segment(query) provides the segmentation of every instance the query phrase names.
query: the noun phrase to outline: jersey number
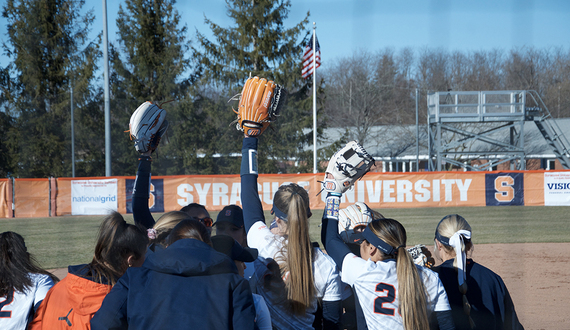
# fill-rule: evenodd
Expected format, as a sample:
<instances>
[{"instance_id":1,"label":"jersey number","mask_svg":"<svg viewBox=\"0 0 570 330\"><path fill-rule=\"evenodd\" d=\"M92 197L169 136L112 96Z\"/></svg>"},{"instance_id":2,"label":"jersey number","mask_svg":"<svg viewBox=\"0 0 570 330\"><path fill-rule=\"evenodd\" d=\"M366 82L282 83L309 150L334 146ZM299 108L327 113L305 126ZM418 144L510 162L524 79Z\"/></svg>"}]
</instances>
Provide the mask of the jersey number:
<instances>
[{"instance_id":1,"label":"jersey number","mask_svg":"<svg viewBox=\"0 0 570 330\"><path fill-rule=\"evenodd\" d=\"M384 304L389 304L395 302L395 293L396 291L394 286L390 284L384 283L380 283L376 285L376 292L380 292L381 296L377 297L374 301L374 313L392 316L396 315L395 314L395 309L387 307L384 307Z\"/></svg>"},{"instance_id":2,"label":"jersey number","mask_svg":"<svg viewBox=\"0 0 570 330\"><path fill-rule=\"evenodd\" d=\"M13 296L14 298L13 292L12 290L8 292L8 293L5 300L2 302L0 302L0 318L11 318L11 311L2 311L3 308L13 302Z\"/></svg>"}]
</instances>

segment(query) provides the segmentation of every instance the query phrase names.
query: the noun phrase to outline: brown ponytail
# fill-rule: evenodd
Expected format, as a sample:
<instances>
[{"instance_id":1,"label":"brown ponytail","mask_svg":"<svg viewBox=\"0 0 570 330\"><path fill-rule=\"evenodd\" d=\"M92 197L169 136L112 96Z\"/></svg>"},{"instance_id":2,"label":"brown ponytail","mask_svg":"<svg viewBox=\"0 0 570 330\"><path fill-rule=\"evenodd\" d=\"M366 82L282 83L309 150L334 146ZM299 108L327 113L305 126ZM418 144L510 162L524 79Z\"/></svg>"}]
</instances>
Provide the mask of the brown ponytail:
<instances>
[{"instance_id":1,"label":"brown ponytail","mask_svg":"<svg viewBox=\"0 0 570 330\"><path fill-rule=\"evenodd\" d=\"M405 250L407 237L405 229L398 221L391 219L373 220L369 225L373 233L385 242L396 249L393 255L385 255L380 249L377 251L383 254L383 259L392 258L396 259L398 286L398 297L400 313L403 319L403 326L405 330L429 329L429 322L427 314L427 292L424 284L410 254Z\"/></svg>"},{"instance_id":2,"label":"brown ponytail","mask_svg":"<svg viewBox=\"0 0 570 330\"><path fill-rule=\"evenodd\" d=\"M89 265L89 270L86 276L91 276L95 282L114 285L129 267L128 262L128 257L132 256L136 259L143 258L146 252L146 248L148 243L147 233L140 227L126 223L121 214L117 212L113 212L103 220L100 227L93 259Z\"/></svg>"}]
</instances>

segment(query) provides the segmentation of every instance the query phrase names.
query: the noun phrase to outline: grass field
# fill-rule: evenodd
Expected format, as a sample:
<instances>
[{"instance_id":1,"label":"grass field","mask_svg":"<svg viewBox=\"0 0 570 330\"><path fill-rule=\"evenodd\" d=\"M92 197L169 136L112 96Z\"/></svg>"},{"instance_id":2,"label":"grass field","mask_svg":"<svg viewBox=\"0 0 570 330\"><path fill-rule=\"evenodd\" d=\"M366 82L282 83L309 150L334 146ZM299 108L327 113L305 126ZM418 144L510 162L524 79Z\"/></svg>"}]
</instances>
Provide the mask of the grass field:
<instances>
[{"instance_id":1,"label":"grass field","mask_svg":"<svg viewBox=\"0 0 570 330\"><path fill-rule=\"evenodd\" d=\"M408 245L421 244L433 244L434 231L437 224L442 217L448 214L458 213L465 217L473 228L473 239L475 244L498 243L563 242L570 242L570 207L545 207L513 206L511 207L493 207L390 209L379 210L384 216L399 220L408 232ZM66 217L0 219L0 231L14 231L24 236L28 249L45 269L60 268L75 264L86 263L91 260L98 228L104 216L64 216ZM315 210L311 219L311 236L314 241L320 241L320 227L318 227L322 214L322 210ZM128 222L133 222L131 214L124 216ZM266 218L271 219L270 213L266 211ZM215 219L217 211L210 215ZM155 214L156 220L161 214Z\"/></svg>"}]
</instances>

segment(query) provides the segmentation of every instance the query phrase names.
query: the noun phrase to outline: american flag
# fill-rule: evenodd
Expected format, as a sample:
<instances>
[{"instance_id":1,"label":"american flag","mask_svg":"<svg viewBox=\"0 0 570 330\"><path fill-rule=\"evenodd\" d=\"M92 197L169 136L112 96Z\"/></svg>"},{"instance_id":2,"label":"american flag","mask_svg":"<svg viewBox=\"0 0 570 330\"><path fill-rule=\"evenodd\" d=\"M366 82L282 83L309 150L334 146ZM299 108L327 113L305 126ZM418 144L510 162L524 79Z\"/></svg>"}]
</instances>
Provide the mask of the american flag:
<instances>
[{"instance_id":1,"label":"american flag","mask_svg":"<svg viewBox=\"0 0 570 330\"><path fill-rule=\"evenodd\" d=\"M305 79L309 78L313 73L313 39L311 38L305 47L305 51L303 57L303 62L302 77ZM321 55L319 43L317 38L316 43L316 68L320 67L321 61ZM316 39L316 34L312 36Z\"/></svg>"}]
</instances>

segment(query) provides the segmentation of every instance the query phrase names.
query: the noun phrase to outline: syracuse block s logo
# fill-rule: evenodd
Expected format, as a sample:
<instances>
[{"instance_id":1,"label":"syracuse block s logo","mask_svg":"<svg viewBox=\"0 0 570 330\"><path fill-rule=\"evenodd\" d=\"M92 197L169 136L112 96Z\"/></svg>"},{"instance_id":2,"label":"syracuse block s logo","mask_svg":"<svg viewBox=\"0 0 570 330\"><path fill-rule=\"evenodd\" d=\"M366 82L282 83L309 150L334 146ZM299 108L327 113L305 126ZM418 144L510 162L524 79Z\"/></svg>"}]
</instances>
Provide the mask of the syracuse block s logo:
<instances>
[{"instance_id":1,"label":"syracuse block s logo","mask_svg":"<svg viewBox=\"0 0 570 330\"><path fill-rule=\"evenodd\" d=\"M524 205L524 173L493 173L485 175L486 197L486 206L511 205Z\"/></svg>"}]
</instances>

